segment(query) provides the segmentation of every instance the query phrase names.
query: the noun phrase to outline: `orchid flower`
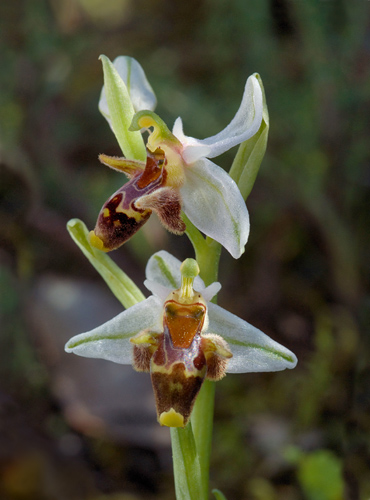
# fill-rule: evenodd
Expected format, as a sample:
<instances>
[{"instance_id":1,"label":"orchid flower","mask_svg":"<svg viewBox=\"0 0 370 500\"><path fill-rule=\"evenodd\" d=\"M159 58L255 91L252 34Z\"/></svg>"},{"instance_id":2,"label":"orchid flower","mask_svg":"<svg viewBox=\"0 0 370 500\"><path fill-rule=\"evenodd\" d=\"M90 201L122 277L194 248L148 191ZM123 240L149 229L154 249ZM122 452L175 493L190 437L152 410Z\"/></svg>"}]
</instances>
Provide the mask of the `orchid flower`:
<instances>
[{"instance_id":1,"label":"orchid flower","mask_svg":"<svg viewBox=\"0 0 370 500\"><path fill-rule=\"evenodd\" d=\"M262 90L256 73L247 79L241 104L235 116L226 128L214 136L201 140L184 135L181 118L177 118L171 132L161 118L153 112L156 102L155 96L142 68L137 61L128 57L118 57L113 64L106 57L102 56L105 80L99 106L114 132L125 156L121 158L100 155L99 160L109 167L125 173L130 180L109 198L100 211L95 229L90 234L92 244L103 251L115 250L130 238L148 219L154 210L167 230L180 235L187 229L181 217L181 210L200 231L219 242L236 258L241 257L249 235L249 217L244 200L236 184L226 172L210 160L237 145L249 139L258 132L262 120L263 104ZM147 158L140 133L144 131L150 132L146 146Z\"/></svg>"},{"instance_id":2,"label":"orchid flower","mask_svg":"<svg viewBox=\"0 0 370 500\"><path fill-rule=\"evenodd\" d=\"M199 269L197 263L191 258L182 263L166 251L159 251L149 259L146 269L147 280L143 284L153 293L150 297L129 308L111 320L89 332L74 336L66 345L65 350L84 357L99 358L123 364L132 364L137 371L150 371L156 401L158 421L162 425L173 427L184 427L188 421L197 395L205 378L218 381L227 373L238 373L276 371L295 367L297 359L293 353L273 340L256 328L210 301L222 286L218 282L206 287L198 275Z\"/></svg>"}]
</instances>

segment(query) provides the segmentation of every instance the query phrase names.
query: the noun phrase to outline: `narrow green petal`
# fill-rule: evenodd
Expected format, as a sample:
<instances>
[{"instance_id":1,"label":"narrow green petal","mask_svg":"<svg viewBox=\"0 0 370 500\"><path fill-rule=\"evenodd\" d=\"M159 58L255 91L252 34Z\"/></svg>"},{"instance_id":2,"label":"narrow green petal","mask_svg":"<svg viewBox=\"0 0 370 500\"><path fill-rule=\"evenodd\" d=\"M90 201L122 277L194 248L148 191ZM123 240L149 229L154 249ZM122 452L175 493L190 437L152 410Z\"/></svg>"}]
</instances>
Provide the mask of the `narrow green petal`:
<instances>
[{"instance_id":1,"label":"narrow green petal","mask_svg":"<svg viewBox=\"0 0 370 500\"><path fill-rule=\"evenodd\" d=\"M241 143L229 173L237 184L245 201L252 189L266 150L269 130L269 118L268 111L264 89L260 76L256 73L255 75L262 89L263 101L262 121L259 129L257 133L245 142Z\"/></svg>"},{"instance_id":2,"label":"narrow green petal","mask_svg":"<svg viewBox=\"0 0 370 500\"><path fill-rule=\"evenodd\" d=\"M109 112L110 122L118 142L125 157L129 159L144 161L146 160L146 149L140 132L129 131L130 124L135 113L135 111L126 86L111 61L106 56L102 55L100 59L103 65L104 79L104 86Z\"/></svg>"},{"instance_id":3,"label":"narrow green petal","mask_svg":"<svg viewBox=\"0 0 370 500\"><path fill-rule=\"evenodd\" d=\"M84 223L78 219L72 219L67 223L67 228L72 238L95 268L100 274L117 298L126 309L139 302L143 301L145 297L137 286L133 282L115 263L107 254L97 249L90 244L89 233Z\"/></svg>"}]
</instances>

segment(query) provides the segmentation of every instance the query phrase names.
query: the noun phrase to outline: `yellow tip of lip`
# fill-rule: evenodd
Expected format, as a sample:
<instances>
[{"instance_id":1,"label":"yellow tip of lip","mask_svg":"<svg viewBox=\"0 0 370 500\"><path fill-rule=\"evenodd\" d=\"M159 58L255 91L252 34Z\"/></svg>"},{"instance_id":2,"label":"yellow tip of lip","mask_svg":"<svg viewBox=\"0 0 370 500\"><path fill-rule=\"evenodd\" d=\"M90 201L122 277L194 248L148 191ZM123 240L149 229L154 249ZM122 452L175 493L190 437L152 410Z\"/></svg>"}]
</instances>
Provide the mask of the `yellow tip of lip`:
<instances>
[{"instance_id":1,"label":"yellow tip of lip","mask_svg":"<svg viewBox=\"0 0 370 500\"><path fill-rule=\"evenodd\" d=\"M184 419L182 415L178 413L172 408L170 410L166 412L162 412L160 416L159 417L159 422L162 426L175 427L184 427Z\"/></svg>"},{"instance_id":2,"label":"yellow tip of lip","mask_svg":"<svg viewBox=\"0 0 370 500\"><path fill-rule=\"evenodd\" d=\"M95 231L90 231L89 236L90 242L92 246L102 251L106 252L109 250L105 248L104 245L103 241L93 232Z\"/></svg>"}]
</instances>

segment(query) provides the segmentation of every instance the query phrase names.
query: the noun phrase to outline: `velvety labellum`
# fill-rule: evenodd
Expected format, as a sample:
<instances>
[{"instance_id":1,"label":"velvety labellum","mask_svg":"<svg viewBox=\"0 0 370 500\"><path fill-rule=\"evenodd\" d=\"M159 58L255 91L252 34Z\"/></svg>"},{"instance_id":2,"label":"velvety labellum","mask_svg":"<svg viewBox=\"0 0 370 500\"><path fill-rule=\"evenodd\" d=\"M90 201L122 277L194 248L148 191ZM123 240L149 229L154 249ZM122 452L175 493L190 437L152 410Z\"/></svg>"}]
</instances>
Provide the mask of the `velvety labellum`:
<instances>
[{"instance_id":1,"label":"velvety labellum","mask_svg":"<svg viewBox=\"0 0 370 500\"><path fill-rule=\"evenodd\" d=\"M194 304L186 305L177 303L173 300L165 303L163 320L164 332L158 348L154 353L151 359L150 368L152 383L156 400L158 419L163 425L168 425L168 418L177 416L180 426L184 426L188 421L195 401L207 372L206 359L201 346L201 333L205 317L206 309L203 304Z\"/></svg>"},{"instance_id":2,"label":"velvety labellum","mask_svg":"<svg viewBox=\"0 0 370 500\"><path fill-rule=\"evenodd\" d=\"M116 249L133 236L148 219L152 213L151 209L138 208L135 203L138 199L150 194L164 185L166 178L166 171L162 168L164 161L164 155L148 154L145 169L135 173L129 181L109 198L100 211L92 239L93 244L102 250L107 251Z\"/></svg>"},{"instance_id":3,"label":"velvety labellum","mask_svg":"<svg viewBox=\"0 0 370 500\"><path fill-rule=\"evenodd\" d=\"M156 402L158 420L160 424L172 427L184 427L188 422L197 396L205 378L216 381L221 379L225 375L227 361L232 355L225 341L217 335L211 334L202 334L204 329L207 309L205 301L199 293L195 292L192 298L185 291L185 297L180 293L186 289L182 288L171 293L164 304L163 313L163 330L160 334L144 330L130 340L134 345L133 367L139 371L150 371Z\"/></svg>"}]
</instances>

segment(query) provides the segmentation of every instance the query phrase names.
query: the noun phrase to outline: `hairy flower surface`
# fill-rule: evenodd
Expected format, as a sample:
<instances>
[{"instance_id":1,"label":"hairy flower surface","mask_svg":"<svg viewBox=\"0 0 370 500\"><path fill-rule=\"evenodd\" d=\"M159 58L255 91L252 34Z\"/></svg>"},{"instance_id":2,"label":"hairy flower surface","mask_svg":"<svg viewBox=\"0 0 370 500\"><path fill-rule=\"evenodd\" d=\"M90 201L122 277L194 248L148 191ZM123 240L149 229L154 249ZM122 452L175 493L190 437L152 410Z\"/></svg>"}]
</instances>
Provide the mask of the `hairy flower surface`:
<instances>
[{"instance_id":1,"label":"hairy flower surface","mask_svg":"<svg viewBox=\"0 0 370 500\"><path fill-rule=\"evenodd\" d=\"M184 135L181 118L177 118L171 133L163 121L153 112L156 102L154 94L139 63L131 58L121 56L114 61L114 67L106 57L105 66L109 65L110 72L105 71L105 83L99 106L116 135L125 156L121 158L99 155L102 163L127 174L130 181L112 195L102 208L95 228L91 235L91 243L101 250L108 251L117 248L130 238L147 220L153 211L157 213L161 221L168 230L180 235L187 229L181 218L181 209L198 229L220 243L236 258L241 257L249 235L249 217L244 200L236 184L226 172L210 160L237 145L249 139L258 132L262 120L263 100L261 86L255 73L247 79L241 104L235 116L226 128L216 135L203 140ZM149 132L146 161L134 157L130 134L138 134L140 130ZM113 74L117 82L115 93L109 90L109 74ZM127 111L118 114L120 106ZM132 123L128 121L127 116L133 117ZM121 96L126 92L126 98Z\"/></svg>"},{"instance_id":2,"label":"hairy flower surface","mask_svg":"<svg viewBox=\"0 0 370 500\"><path fill-rule=\"evenodd\" d=\"M126 310L111 320L89 332L75 336L66 345L65 350L85 357L100 358L123 364L132 364L138 371L150 371L156 402L158 418L161 425L183 427L188 421L197 395L205 378L218 380L228 373L276 371L296 367L297 359L294 354L248 323L209 301L221 289L219 282L206 287L194 269L198 265L190 258L181 266L180 261L165 251L160 251L150 258L147 265L145 286L154 294Z\"/></svg>"}]
</instances>

